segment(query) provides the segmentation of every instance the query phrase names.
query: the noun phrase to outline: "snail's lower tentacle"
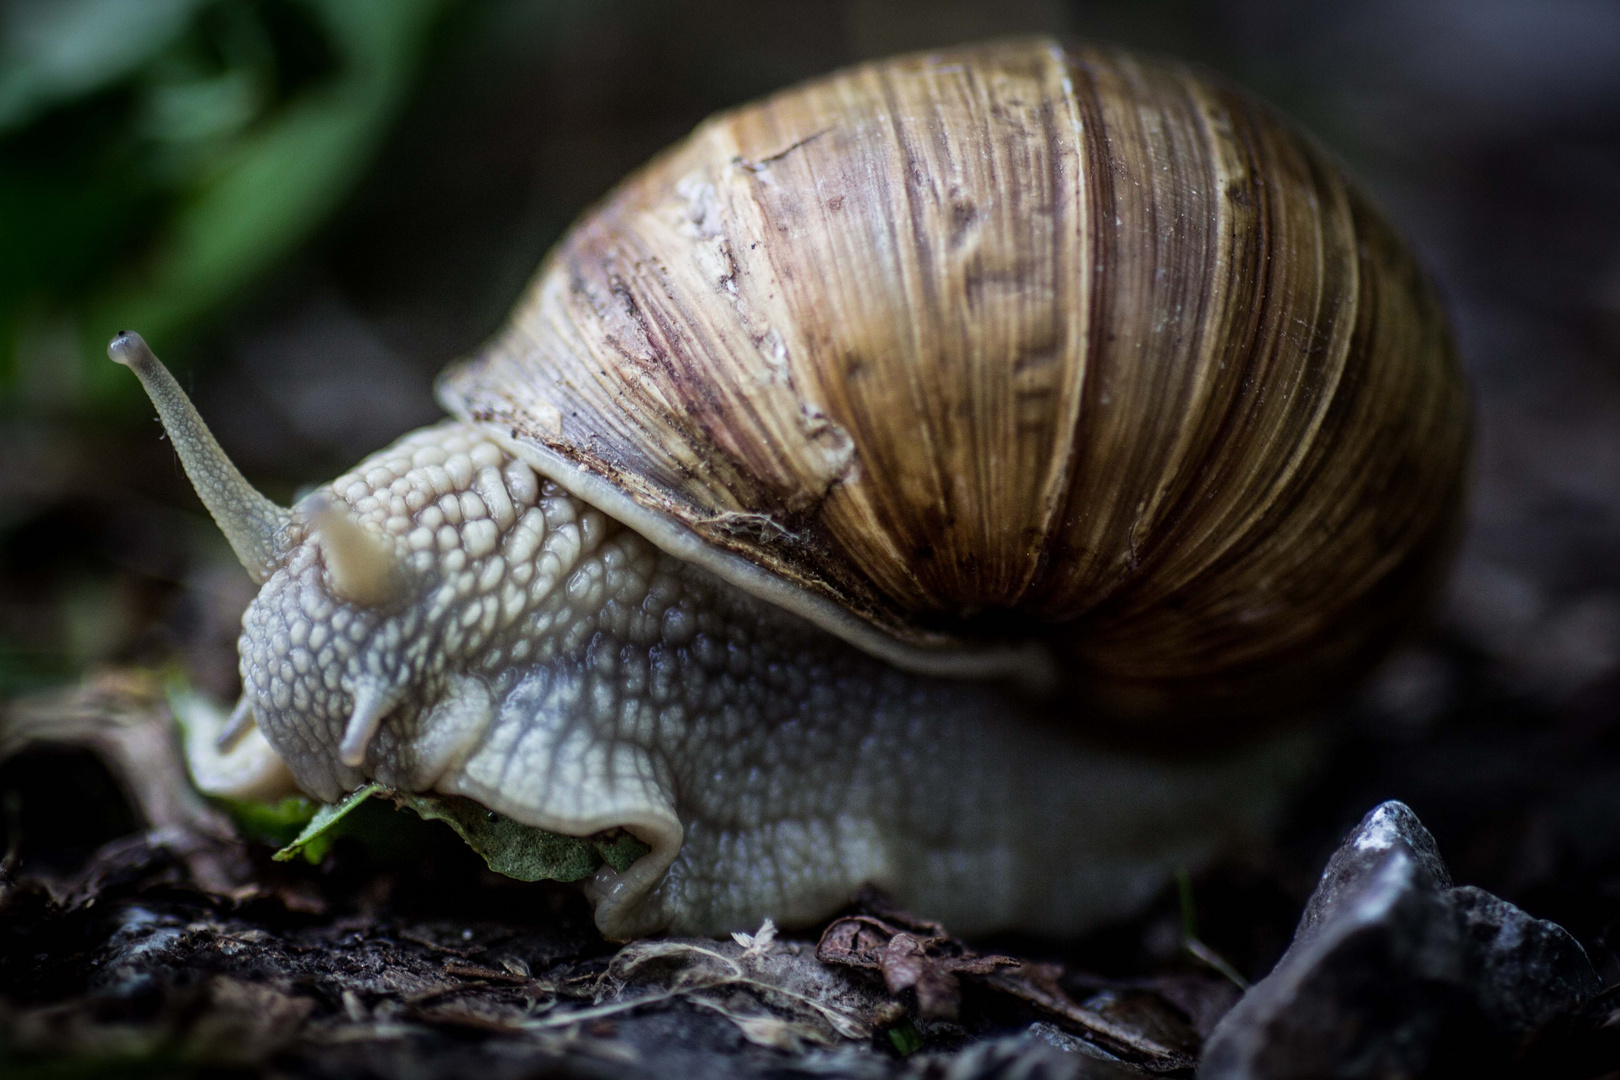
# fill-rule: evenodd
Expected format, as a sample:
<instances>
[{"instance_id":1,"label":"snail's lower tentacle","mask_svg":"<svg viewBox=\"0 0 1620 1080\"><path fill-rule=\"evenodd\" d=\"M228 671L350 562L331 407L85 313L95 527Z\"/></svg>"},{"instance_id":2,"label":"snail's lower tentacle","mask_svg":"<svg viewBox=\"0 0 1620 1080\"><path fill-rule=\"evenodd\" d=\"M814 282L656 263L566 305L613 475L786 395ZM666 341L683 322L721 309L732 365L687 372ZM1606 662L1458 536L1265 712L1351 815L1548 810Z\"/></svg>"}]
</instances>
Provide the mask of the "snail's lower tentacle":
<instances>
[{"instance_id":1,"label":"snail's lower tentacle","mask_svg":"<svg viewBox=\"0 0 1620 1080\"><path fill-rule=\"evenodd\" d=\"M188 690L170 694L171 706L180 727L188 769L194 786L206 795L237 799L275 801L299 790L286 763L252 722L252 713L245 696L228 716L200 695Z\"/></svg>"}]
</instances>

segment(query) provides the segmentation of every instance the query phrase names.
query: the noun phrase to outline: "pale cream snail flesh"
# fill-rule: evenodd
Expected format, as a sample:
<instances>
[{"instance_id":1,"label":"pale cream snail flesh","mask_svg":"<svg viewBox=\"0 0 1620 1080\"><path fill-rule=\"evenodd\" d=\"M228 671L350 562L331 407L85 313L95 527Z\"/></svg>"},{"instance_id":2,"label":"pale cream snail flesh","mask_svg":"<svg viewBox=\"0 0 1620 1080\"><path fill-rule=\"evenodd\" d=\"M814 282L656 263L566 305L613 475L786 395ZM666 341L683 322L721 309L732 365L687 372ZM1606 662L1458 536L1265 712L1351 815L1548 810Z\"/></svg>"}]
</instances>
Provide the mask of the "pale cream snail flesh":
<instances>
[{"instance_id":1,"label":"pale cream snail flesh","mask_svg":"<svg viewBox=\"0 0 1620 1080\"><path fill-rule=\"evenodd\" d=\"M469 797L521 823L576 836L621 826L651 848L623 873L602 868L586 889L604 934L714 933L824 918L867 882L959 931L1074 932L1140 907L1173 874L1266 825L1309 737L1290 733L1169 757L1108 739L1107 731L1157 732L1165 742L1294 712L1365 671L1432 591L1457 527L1468 441L1467 396L1431 289L1389 229L1311 145L1253 101L1199 73L1122 53L1029 39L858 66L712 119L624 183L563 238L492 345L441 378L439 399L456 418L405 436L288 511L261 497L230 464L178 387L135 334L109 347L145 384L196 488L261 590L244 617L236 750L193 749L194 769L217 794L268 793L289 782L329 802L367 782Z\"/></svg>"}]
</instances>

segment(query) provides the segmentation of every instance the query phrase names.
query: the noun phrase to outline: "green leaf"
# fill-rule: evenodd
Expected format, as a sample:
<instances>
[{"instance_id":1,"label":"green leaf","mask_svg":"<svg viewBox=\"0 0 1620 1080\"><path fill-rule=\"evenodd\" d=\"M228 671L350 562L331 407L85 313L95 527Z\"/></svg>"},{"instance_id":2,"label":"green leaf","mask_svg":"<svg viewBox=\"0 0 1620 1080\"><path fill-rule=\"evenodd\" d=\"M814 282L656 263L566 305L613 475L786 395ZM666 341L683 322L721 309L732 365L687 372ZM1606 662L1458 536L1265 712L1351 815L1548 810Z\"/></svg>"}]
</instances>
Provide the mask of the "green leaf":
<instances>
[{"instance_id":1,"label":"green leaf","mask_svg":"<svg viewBox=\"0 0 1620 1080\"><path fill-rule=\"evenodd\" d=\"M567 836L524 825L491 811L472 800L458 797L395 794L397 804L410 808L425 819L444 821L496 872L521 881L551 880L569 882L588 877L604 862L621 872L650 848L619 829L584 838Z\"/></svg>"},{"instance_id":2,"label":"green leaf","mask_svg":"<svg viewBox=\"0 0 1620 1080\"><path fill-rule=\"evenodd\" d=\"M338 803L322 805L294 840L271 856L276 861L288 861L301 852L309 863L319 863L328 851L334 837L329 835L335 826L371 796L387 790L381 785L373 783L364 786L351 793Z\"/></svg>"},{"instance_id":3,"label":"green leaf","mask_svg":"<svg viewBox=\"0 0 1620 1080\"><path fill-rule=\"evenodd\" d=\"M613 829L587 837L567 836L528 826L493 812L473 800L460 797L398 793L373 782L355 791L338 803L318 806L295 838L274 854L275 861L286 861L301 853L311 863L319 863L341 831L340 823L372 795L384 795L398 807L410 809L425 820L445 822L496 872L521 881L553 880L570 883L590 876L604 862L621 873L651 848L622 830ZM235 803L231 810L236 817L244 807L256 807L245 819L253 823L245 829L266 836L295 819L304 800L289 799L277 804Z\"/></svg>"},{"instance_id":4,"label":"green leaf","mask_svg":"<svg viewBox=\"0 0 1620 1080\"><path fill-rule=\"evenodd\" d=\"M321 804L300 795L291 795L273 803L245 799L215 798L214 802L225 810L238 830L251 839L279 846L292 844L322 808Z\"/></svg>"},{"instance_id":5,"label":"green leaf","mask_svg":"<svg viewBox=\"0 0 1620 1080\"><path fill-rule=\"evenodd\" d=\"M599 834L591 840L604 861L617 872L622 873L635 861L650 851L650 847L630 834L621 830L616 830L609 833Z\"/></svg>"}]
</instances>

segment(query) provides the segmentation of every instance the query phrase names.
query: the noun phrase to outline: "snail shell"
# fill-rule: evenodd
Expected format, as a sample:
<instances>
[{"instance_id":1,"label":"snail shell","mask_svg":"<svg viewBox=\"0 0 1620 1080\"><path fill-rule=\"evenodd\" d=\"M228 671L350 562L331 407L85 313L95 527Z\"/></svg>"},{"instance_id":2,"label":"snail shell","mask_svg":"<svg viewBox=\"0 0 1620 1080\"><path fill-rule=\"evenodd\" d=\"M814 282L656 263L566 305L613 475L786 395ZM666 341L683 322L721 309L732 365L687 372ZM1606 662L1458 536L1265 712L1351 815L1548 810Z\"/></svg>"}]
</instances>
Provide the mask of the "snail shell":
<instances>
[{"instance_id":1,"label":"snail shell","mask_svg":"<svg viewBox=\"0 0 1620 1080\"><path fill-rule=\"evenodd\" d=\"M1250 98L1193 71L1116 52L1030 39L867 64L716 117L620 186L555 248L503 333L479 356L445 374L438 395L453 414L502 427L558 481L669 549L901 666L923 671L1016 668L1031 655L987 646L993 639L1042 641L1080 684L1138 711L1234 709L1340 683L1380 651L1424 595L1455 531L1468 441L1467 398L1433 291L1387 226L1315 147Z\"/></svg>"}]
</instances>

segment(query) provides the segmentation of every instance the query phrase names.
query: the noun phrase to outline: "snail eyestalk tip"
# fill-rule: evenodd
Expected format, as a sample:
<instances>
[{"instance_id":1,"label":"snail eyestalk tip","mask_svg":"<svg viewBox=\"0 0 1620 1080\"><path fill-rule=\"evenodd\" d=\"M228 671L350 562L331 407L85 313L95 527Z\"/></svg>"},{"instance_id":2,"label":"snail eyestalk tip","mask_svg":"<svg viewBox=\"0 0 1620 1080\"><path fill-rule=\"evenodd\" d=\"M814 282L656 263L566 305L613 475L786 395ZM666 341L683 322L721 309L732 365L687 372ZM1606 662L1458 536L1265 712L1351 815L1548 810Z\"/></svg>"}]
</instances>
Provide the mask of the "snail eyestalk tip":
<instances>
[{"instance_id":1,"label":"snail eyestalk tip","mask_svg":"<svg viewBox=\"0 0 1620 1080\"><path fill-rule=\"evenodd\" d=\"M139 333L122 329L110 340L108 347L109 359L124 366L133 368L138 364L155 362L156 358Z\"/></svg>"},{"instance_id":2,"label":"snail eyestalk tip","mask_svg":"<svg viewBox=\"0 0 1620 1080\"><path fill-rule=\"evenodd\" d=\"M351 519L345 511L324 495L314 495L303 504L304 515L312 527L329 575L332 590L340 599L366 606L381 606L395 595L399 580L394 558L385 544Z\"/></svg>"},{"instance_id":3,"label":"snail eyestalk tip","mask_svg":"<svg viewBox=\"0 0 1620 1080\"><path fill-rule=\"evenodd\" d=\"M376 684L366 683L357 688L354 698L354 708L339 746L339 759L346 766L357 768L363 764L369 744L386 716L396 705L394 694Z\"/></svg>"},{"instance_id":4,"label":"snail eyestalk tip","mask_svg":"<svg viewBox=\"0 0 1620 1080\"><path fill-rule=\"evenodd\" d=\"M291 522L291 513L256 491L226 455L181 387L138 333L125 330L112 337L107 349L110 359L129 368L138 376L198 495L254 581L262 584L281 564L280 542L282 530Z\"/></svg>"}]
</instances>

